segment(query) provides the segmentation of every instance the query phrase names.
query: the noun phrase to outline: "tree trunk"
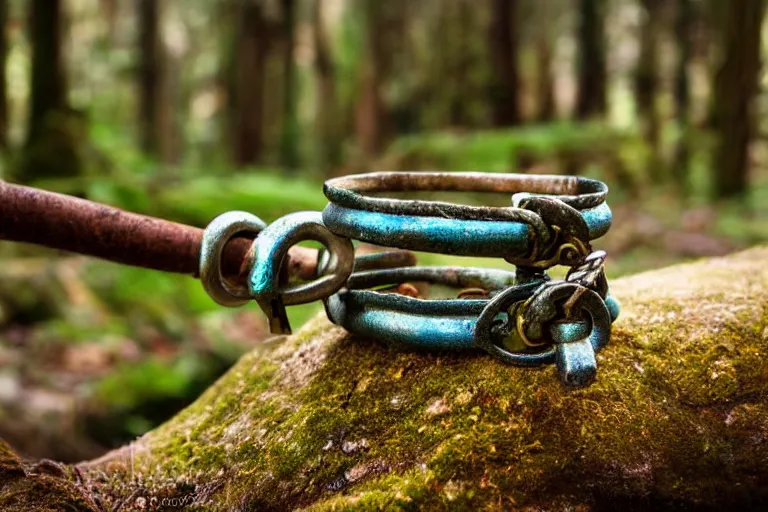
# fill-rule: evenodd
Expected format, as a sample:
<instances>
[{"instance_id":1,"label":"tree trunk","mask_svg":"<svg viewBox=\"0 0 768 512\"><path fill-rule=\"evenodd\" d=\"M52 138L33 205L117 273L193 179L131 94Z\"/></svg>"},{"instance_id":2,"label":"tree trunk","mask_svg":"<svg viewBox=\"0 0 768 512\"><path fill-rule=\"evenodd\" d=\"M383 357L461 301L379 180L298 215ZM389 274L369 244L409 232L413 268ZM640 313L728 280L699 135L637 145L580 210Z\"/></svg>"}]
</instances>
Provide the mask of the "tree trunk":
<instances>
[{"instance_id":1,"label":"tree trunk","mask_svg":"<svg viewBox=\"0 0 768 512\"><path fill-rule=\"evenodd\" d=\"M162 0L138 0L139 38L139 52L140 56L139 73L139 121L140 145L144 153L165 162L173 161L172 115L167 86L167 67L168 63L161 36Z\"/></svg>"},{"instance_id":2,"label":"tree trunk","mask_svg":"<svg viewBox=\"0 0 768 512\"><path fill-rule=\"evenodd\" d=\"M680 265L611 282L612 293L622 302L622 316L614 326L610 344L600 354L597 381L589 388L570 392L561 387L553 367L537 369L508 366L484 354L420 352L394 349L379 341L352 336L319 317L272 349L260 348L246 356L194 403L167 423L128 446L79 467L78 476L66 468L27 468L7 450L0 449L0 506L36 511L46 502L85 503L79 510L95 510L95 499L122 510L165 503L195 503L204 510L377 510L382 508L496 510L758 510L768 499L768 443L764 442L768 405L765 378L768 373L768 326L764 304L768 304L768 246L725 257Z\"/></svg>"},{"instance_id":3,"label":"tree trunk","mask_svg":"<svg viewBox=\"0 0 768 512\"><path fill-rule=\"evenodd\" d=\"M110 47L114 46L119 11L118 0L99 0L99 6L106 23L106 30L105 39Z\"/></svg>"},{"instance_id":4,"label":"tree trunk","mask_svg":"<svg viewBox=\"0 0 768 512\"><path fill-rule=\"evenodd\" d=\"M43 132L46 119L51 113L68 109L67 98L67 88L62 50L63 34L63 19L62 0L32 0L30 4L29 19L29 33L31 44L31 75L29 105L30 112L29 119L27 145L34 143Z\"/></svg>"},{"instance_id":5,"label":"tree trunk","mask_svg":"<svg viewBox=\"0 0 768 512\"><path fill-rule=\"evenodd\" d=\"M9 118L8 105L7 74L6 67L9 48L9 44L7 31L9 18L9 5L8 0L0 0L0 149L7 149L9 144L8 137L8 128Z\"/></svg>"},{"instance_id":6,"label":"tree trunk","mask_svg":"<svg viewBox=\"0 0 768 512\"><path fill-rule=\"evenodd\" d=\"M714 161L714 194L716 198L726 198L745 194L748 186L749 160L749 147L755 131L755 116L753 104L758 88L758 79L761 63L761 30L764 11L764 0L745 0L729 4L724 17L723 42L724 56L715 80L714 91L714 115L713 122L718 140Z\"/></svg>"},{"instance_id":7,"label":"tree trunk","mask_svg":"<svg viewBox=\"0 0 768 512\"><path fill-rule=\"evenodd\" d=\"M661 28L661 10L663 6L661 0L640 0L644 10L644 18L641 26L640 43L640 54L635 72L635 91L636 107L643 135L651 150L651 156L647 166L650 178L658 182L663 176L661 170L660 146L661 124L657 104L659 77L659 48Z\"/></svg>"},{"instance_id":8,"label":"tree trunk","mask_svg":"<svg viewBox=\"0 0 768 512\"><path fill-rule=\"evenodd\" d=\"M491 23L489 34L489 41L491 60L491 70L490 99L493 123L496 127L512 126L520 123L518 59L517 12L518 6L516 0L492 0Z\"/></svg>"},{"instance_id":9,"label":"tree trunk","mask_svg":"<svg viewBox=\"0 0 768 512\"><path fill-rule=\"evenodd\" d=\"M604 115L607 109L607 83L605 33L605 18L606 4L605 0L580 0L579 5L578 50L579 54L578 77L578 93L576 105L575 117L581 120Z\"/></svg>"},{"instance_id":10,"label":"tree trunk","mask_svg":"<svg viewBox=\"0 0 768 512\"><path fill-rule=\"evenodd\" d=\"M235 35L228 75L230 131L231 135L233 159L236 165L243 166L255 164L260 160L263 147L263 137L264 97L266 66L271 44L271 28L263 15L260 2L247 0L234 0L234 11Z\"/></svg>"},{"instance_id":11,"label":"tree trunk","mask_svg":"<svg viewBox=\"0 0 768 512\"><path fill-rule=\"evenodd\" d=\"M552 68L553 62L553 31L550 27L554 24L553 13L550 6L550 0L540 0L537 7L539 11L540 29L536 39L537 63L537 79L536 83L537 97L536 119L540 122L551 122L555 117L556 113L554 77Z\"/></svg>"},{"instance_id":12,"label":"tree trunk","mask_svg":"<svg viewBox=\"0 0 768 512\"><path fill-rule=\"evenodd\" d=\"M284 49L283 62L283 80L284 84L283 91L283 106L282 125L280 143L280 159L283 167L289 170L296 170L299 166L299 129L296 109L297 95L295 73L295 28L296 4L295 0L282 0Z\"/></svg>"},{"instance_id":13,"label":"tree trunk","mask_svg":"<svg viewBox=\"0 0 768 512\"><path fill-rule=\"evenodd\" d=\"M363 5L366 33L365 38L366 44L365 57L360 69L361 75L355 118L357 142L362 155L367 158L371 158L378 154L384 147L389 134L390 120L382 95L382 88L388 75L391 57L388 53L389 39L393 35L387 33L391 20L391 9L398 7L397 3L380 3L376 0L364 0Z\"/></svg>"},{"instance_id":14,"label":"tree trunk","mask_svg":"<svg viewBox=\"0 0 768 512\"><path fill-rule=\"evenodd\" d=\"M724 31L726 16L730 9L730 4L717 0L708 0L699 5L703 12L701 29L700 33L703 37L697 38L698 45L697 50L705 62L707 70L712 78L708 98L706 116L702 126L707 129L714 129L716 123L717 111L715 92L716 87L717 73L724 59Z\"/></svg>"},{"instance_id":15,"label":"tree trunk","mask_svg":"<svg viewBox=\"0 0 768 512\"><path fill-rule=\"evenodd\" d=\"M678 52L674 91L677 123L680 135L675 151L675 159L673 167L673 178L682 196L686 198L688 191L688 171L690 163L690 91L689 68L693 55L692 40L692 19L694 15L692 0L678 0L675 27Z\"/></svg>"},{"instance_id":16,"label":"tree trunk","mask_svg":"<svg viewBox=\"0 0 768 512\"><path fill-rule=\"evenodd\" d=\"M321 167L326 173L341 163L342 157L342 148L341 123L336 84L336 72L329 35L325 25L323 14L324 0L315 0L313 7L313 31L316 56L314 62L317 80L317 104L316 123L318 135L318 155Z\"/></svg>"},{"instance_id":17,"label":"tree trunk","mask_svg":"<svg viewBox=\"0 0 768 512\"><path fill-rule=\"evenodd\" d=\"M84 156L87 146L87 122L82 114L69 107L67 99L67 85L63 52L64 38L64 3L60 0L32 0L28 3L29 9L28 31L31 49L31 67L28 126L26 141L18 167L15 171L15 178L21 182L29 182L34 179L71 177L82 175ZM83 190L71 190L72 193L83 194Z\"/></svg>"},{"instance_id":18,"label":"tree trunk","mask_svg":"<svg viewBox=\"0 0 768 512\"><path fill-rule=\"evenodd\" d=\"M445 43L451 54L448 67L449 73L445 76L450 76L454 84L448 102L448 124L452 127L466 127L468 123L468 84L469 80L468 71L471 57L469 53L469 44L474 38L472 31L471 18L473 6L468 6L468 0L457 0L452 7L448 31L452 40ZM441 80L446 80L444 75Z\"/></svg>"},{"instance_id":19,"label":"tree trunk","mask_svg":"<svg viewBox=\"0 0 768 512\"><path fill-rule=\"evenodd\" d=\"M356 109L356 130L357 140L361 153L367 158L373 157L380 152L384 145L383 138L384 108L380 93L379 75L375 63L367 57L362 65L362 74L360 88L360 93Z\"/></svg>"}]
</instances>

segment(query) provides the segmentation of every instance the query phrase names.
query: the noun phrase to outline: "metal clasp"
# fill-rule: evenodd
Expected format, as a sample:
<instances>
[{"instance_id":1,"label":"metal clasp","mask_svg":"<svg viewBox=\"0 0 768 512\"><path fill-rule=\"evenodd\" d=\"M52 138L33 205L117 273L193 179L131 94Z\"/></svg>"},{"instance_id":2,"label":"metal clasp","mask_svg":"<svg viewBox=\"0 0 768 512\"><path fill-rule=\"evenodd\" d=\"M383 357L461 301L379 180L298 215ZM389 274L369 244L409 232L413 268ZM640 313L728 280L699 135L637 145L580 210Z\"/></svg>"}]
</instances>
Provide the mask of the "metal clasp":
<instances>
[{"instance_id":1,"label":"metal clasp","mask_svg":"<svg viewBox=\"0 0 768 512\"><path fill-rule=\"evenodd\" d=\"M326 298L336 292L345 284L353 269L354 263L354 249L351 240L334 235L323 225L321 212L298 212L282 217L263 230L256 239L252 248L253 264L248 278L249 292L269 319L270 331L275 334L290 334L291 330L284 306L307 303ZM311 282L287 287L282 287L279 281L281 265L290 247L302 241L313 240L324 245L328 252L329 257L322 276Z\"/></svg>"}]
</instances>

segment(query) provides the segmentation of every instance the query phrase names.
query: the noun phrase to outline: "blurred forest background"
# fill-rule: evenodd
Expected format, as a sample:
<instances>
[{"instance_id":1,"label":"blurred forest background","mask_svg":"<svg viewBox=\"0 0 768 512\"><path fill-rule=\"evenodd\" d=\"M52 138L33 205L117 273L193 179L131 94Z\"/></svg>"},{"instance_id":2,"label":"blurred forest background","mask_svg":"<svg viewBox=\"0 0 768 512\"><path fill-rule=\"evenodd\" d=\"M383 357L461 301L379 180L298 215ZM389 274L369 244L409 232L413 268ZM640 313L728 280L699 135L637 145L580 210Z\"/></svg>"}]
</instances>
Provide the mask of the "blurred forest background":
<instances>
[{"instance_id":1,"label":"blurred forest background","mask_svg":"<svg viewBox=\"0 0 768 512\"><path fill-rule=\"evenodd\" d=\"M135 211L202 226L224 210L248 210L269 221L292 211L324 208L321 181L330 176L370 170L452 170L580 174L607 181L615 228L598 246L608 250L612 277L690 258L722 254L768 240L768 165L764 58L764 1L751 0L0 0L0 139L3 179L76 195ZM196 280L3 242L0 253L0 435L25 454L68 461L91 457L146 431L194 399L244 351L269 345L263 319L256 309L224 310L213 304ZM319 309L314 305L291 310L294 328ZM423 263L442 264L451 258L423 254ZM497 261L472 259L471 264L498 265Z\"/></svg>"}]
</instances>

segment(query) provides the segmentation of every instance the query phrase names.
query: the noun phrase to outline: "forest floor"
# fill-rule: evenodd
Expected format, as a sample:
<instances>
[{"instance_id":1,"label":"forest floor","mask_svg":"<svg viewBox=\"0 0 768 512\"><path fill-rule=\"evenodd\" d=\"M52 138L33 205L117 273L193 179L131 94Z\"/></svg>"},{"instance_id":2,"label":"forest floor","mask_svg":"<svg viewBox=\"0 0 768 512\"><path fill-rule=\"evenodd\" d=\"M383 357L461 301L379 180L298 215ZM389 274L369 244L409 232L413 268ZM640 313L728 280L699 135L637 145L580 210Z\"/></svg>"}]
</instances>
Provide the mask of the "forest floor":
<instances>
[{"instance_id":1,"label":"forest floor","mask_svg":"<svg viewBox=\"0 0 768 512\"><path fill-rule=\"evenodd\" d=\"M270 338L261 315L254 306L236 310L220 309L208 298L196 280L5 243L0 252L0 435L24 455L70 461L92 458L147 431L192 401L242 354L264 343L279 343L280 338ZM696 258L721 255L768 240L768 172L754 175L750 206L738 203L713 206L695 198L683 204L672 187L648 187L632 177L632 191L621 185L638 172L610 165L594 166L587 162L584 173L619 183L608 198L614 214L613 230L595 246L607 250L609 278ZM160 182L147 187L142 181L100 178L89 181L89 195L92 199L201 226L225 208L249 210L269 221L291 211L306 209L320 210L325 204L319 180L283 176L275 172L261 171L248 174L194 177L172 187ZM398 145L382 159L382 168L400 169L459 168L507 170L509 165L508 147L502 145L495 160L487 155L497 150L484 139L480 163L465 145L459 156L454 142L437 149L426 144L413 149L411 141ZM496 260L420 254L420 264L468 264L478 266L497 266ZM292 324L296 327L320 310L319 303L291 309ZM534 155L535 172L550 172L551 163ZM598 162L611 161L611 157L597 151ZM595 156L594 144L587 139L590 158ZM516 160L528 158L518 147ZM463 199L471 203L479 199L469 195Z\"/></svg>"}]
</instances>

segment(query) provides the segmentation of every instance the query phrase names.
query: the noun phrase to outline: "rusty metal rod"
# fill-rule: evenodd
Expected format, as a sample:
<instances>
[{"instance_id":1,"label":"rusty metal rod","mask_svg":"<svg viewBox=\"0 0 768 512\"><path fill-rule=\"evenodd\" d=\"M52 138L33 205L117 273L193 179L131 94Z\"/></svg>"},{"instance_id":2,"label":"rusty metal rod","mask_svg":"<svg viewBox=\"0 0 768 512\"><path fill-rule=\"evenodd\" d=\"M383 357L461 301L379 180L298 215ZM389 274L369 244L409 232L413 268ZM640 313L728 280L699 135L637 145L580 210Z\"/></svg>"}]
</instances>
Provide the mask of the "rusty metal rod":
<instances>
[{"instance_id":1,"label":"rusty metal rod","mask_svg":"<svg viewBox=\"0 0 768 512\"><path fill-rule=\"evenodd\" d=\"M199 254L203 230L195 227L129 212L75 197L0 181L0 240L30 243L101 258L115 262L157 270L198 276ZM225 246L222 257L222 270L227 277L243 278L246 270L243 266L252 242L246 238L235 238ZM305 279L315 278L318 250L295 246L290 250L285 267L290 275Z\"/></svg>"}]
</instances>

